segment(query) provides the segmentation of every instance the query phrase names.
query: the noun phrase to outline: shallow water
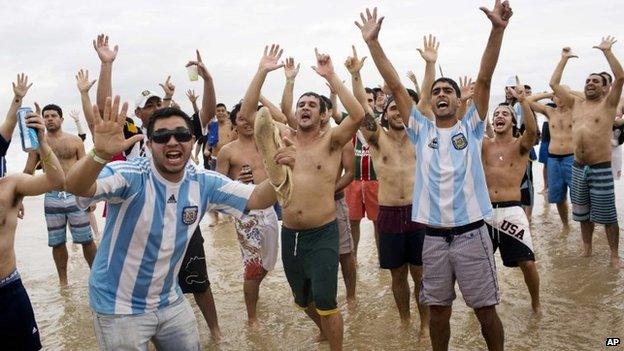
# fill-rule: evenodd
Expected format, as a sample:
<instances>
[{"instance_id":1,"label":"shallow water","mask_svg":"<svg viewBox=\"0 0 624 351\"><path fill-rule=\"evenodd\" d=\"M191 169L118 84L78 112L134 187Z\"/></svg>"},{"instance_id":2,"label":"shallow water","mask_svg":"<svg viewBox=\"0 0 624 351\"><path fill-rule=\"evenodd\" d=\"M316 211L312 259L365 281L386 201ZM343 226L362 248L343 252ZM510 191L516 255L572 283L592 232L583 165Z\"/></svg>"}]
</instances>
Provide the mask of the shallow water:
<instances>
[{"instance_id":1,"label":"shallow water","mask_svg":"<svg viewBox=\"0 0 624 351\"><path fill-rule=\"evenodd\" d=\"M540 319L532 316L528 293L520 270L503 267L497 253L497 264L502 300L498 310L505 328L506 348L510 350L604 350L606 337L624 337L624 272L608 268L608 248L603 228L597 229L594 240L594 255L589 258L580 258L580 230L578 224L572 222L570 234L563 234L555 206L544 206L544 197L536 194L532 231L541 282L541 296L544 314ZM262 326L254 332L247 328L242 288L242 266L232 221L210 229L206 218L203 223L208 269L224 340L218 345L211 341L208 328L198 309L194 306L203 347L208 350L329 350L328 344L316 342L317 330L304 314L296 309L279 260L275 270L266 277L262 285L258 308ZM33 304L45 350L95 350L97 346L92 325L87 293L88 269L79 246L69 245L69 286L61 292L47 239L41 197L26 199L26 219L20 222L16 239L16 251L19 269ZM417 336L418 314L414 299L412 303L413 328L406 330L401 327L390 287L390 273L377 268L371 222L363 221L360 247L357 290L358 304L353 312L345 307L344 286L339 276L339 300L345 323L345 350L430 350L427 341L419 342ZM476 317L465 305L458 290L451 322L452 333L449 347L453 350L475 350L486 349ZM536 193L542 188L541 165L534 167ZM618 199L623 199L622 181L616 181ZM618 213L624 213L624 204L618 201Z\"/></svg>"}]
</instances>

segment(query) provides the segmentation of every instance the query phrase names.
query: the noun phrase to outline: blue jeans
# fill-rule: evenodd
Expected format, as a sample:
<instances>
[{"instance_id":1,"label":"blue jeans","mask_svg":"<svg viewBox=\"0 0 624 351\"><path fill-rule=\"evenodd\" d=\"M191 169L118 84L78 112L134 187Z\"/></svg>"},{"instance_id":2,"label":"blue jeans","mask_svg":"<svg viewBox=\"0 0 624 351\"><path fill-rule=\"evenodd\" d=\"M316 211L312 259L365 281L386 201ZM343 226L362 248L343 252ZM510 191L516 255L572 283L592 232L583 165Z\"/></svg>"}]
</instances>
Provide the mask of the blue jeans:
<instances>
[{"instance_id":1,"label":"blue jeans","mask_svg":"<svg viewBox=\"0 0 624 351\"><path fill-rule=\"evenodd\" d=\"M182 297L171 305L159 310L142 314L132 315L115 315L101 314L94 311L93 316L95 332L100 350L147 350L150 338L159 351L174 350L200 350L199 334L193 310L186 298Z\"/></svg>"}]
</instances>

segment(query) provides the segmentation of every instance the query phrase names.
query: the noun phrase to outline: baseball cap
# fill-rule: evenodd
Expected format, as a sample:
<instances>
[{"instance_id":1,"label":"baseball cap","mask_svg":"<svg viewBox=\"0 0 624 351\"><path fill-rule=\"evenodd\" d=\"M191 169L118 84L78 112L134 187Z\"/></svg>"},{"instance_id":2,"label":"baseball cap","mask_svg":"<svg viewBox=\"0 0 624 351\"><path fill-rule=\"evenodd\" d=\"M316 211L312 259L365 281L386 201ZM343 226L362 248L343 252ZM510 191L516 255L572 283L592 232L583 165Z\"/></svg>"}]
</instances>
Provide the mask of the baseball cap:
<instances>
[{"instance_id":1,"label":"baseball cap","mask_svg":"<svg viewBox=\"0 0 624 351\"><path fill-rule=\"evenodd\" d=\"M160 97L149 90L143 90L137 98L135 102L135 108L144 108L148 100L153 97L157 97L157 98L161 99Z\"/></svg>"}]
</instances>

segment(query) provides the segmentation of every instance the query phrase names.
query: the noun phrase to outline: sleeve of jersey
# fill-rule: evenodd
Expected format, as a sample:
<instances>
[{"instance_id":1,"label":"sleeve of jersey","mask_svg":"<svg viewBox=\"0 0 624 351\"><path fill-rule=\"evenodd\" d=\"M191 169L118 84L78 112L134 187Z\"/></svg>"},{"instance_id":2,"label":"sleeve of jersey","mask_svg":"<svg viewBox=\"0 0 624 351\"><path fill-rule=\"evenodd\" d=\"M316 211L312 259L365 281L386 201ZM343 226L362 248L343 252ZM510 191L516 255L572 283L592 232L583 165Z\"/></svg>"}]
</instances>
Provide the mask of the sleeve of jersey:
<instances>
[{"instance_id":1,"label":"sleeve of jersey","mask_svg":"<svg viewBox=\"0 0 624 351\"><path fill-rule=\"evenodd\" d=\"M209 202L207 210L214 210L234 216L236 218L241 218L245 214L247 203L253 191L254 186L235 181L232 180L224 176L213 174L207 174L206 177L208 182L212 183L212 186L208 186L209 192Z\"/></svg>"},{"instance_id":2,"label":"sleeve of jersey","mask_svg":"<svg viewBox=\"0 0 624 351\"><path fill-rule=\"evenodd\" d=\"M479 117L475 104L473 102L462 119L462 120L466 125L467 129L473 133L477 138L482 139L485 133L485 124L486 122Z\"/></svg>"},{"instance_id":3,"label":"sleeve of jersey","mask_svg":"<svg viewBox=\"0 0 624 351\"><path fill-rule=\"evenodd\" d=\"M5 156L7 151L10 144L10 140L6 141L2 135L0 135L0 157Z\"/></svg>"},{"instance_id":4,"label":"sleeve of jersey","mask_svg":"<svg viewBox=\"0 0 624 351\"><path fill-rule=\"evenodd\" d=\"M424 124L428 122L428 119L422 115L414 104L411 111L407 128L407 132L410 139L413 144L417 143L419 133L422 128Z\"/></svg>"},{"instance_id":5,"label":"sleeve of jersey","mask_svg":"<svg viewBox=\"0 0 624 351\"><path fill-rule=\"evenodd\" d=\"M78 206L83 209L87 208L91 205L103 201L107 201L111 203L119 203L128 198L131 194L131 183L132 177L138 176L127 166L128 162L120 161L122 162L113 162L103 168L96 181L96 191L93 197L77 197L76 201Z\"/></svg>"}]
</instances>

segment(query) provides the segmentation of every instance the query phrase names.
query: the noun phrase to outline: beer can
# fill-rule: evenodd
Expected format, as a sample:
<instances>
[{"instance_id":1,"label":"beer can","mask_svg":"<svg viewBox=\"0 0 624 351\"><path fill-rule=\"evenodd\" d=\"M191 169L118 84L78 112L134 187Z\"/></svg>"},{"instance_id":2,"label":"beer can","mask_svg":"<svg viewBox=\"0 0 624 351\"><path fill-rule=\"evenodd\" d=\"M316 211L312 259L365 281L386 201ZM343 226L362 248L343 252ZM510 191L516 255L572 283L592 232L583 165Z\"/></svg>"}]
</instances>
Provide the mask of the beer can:
<instances>
[{"instance_id":1,"label":"beer can","mask_svg":"<svg viewBox=\"0 0 624 351\"><path fill-rule=\"evenodd\" d=\"M26 118L28 114L33 112L30 107L20 107L17 112L17 122L19 126L22 147L23 151L28 152L34 151L39 148L39 144L37 132L36 128L26 127Z\"/></svg>"},{"instance_id":2,"label":"beer can","mask_svg":"<svg viewBox=\"0 0 624 351\"><path fill-rule=\"evenodd\" d=\"M241 172L245 174L248 174L253 175L252 170L250 166L246 164L245 163L242 167Z\"/></svg>"}]
</instances>

